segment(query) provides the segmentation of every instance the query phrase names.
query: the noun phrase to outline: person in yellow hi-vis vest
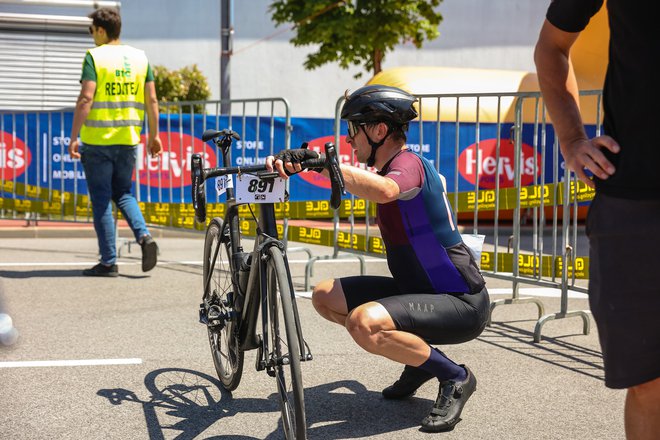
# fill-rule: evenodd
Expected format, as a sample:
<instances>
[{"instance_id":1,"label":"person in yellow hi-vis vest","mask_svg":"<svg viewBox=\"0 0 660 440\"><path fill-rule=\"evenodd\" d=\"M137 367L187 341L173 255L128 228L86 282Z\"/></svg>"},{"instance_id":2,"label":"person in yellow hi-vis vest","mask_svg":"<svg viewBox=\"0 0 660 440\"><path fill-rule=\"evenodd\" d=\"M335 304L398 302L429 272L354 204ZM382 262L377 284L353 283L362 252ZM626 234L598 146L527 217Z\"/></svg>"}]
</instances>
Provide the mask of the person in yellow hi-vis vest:
<instances>
[{"instance_id":1,"label":"person in yellow hi-vis vest","mask_svg":"<svg viewBox=\"0 0 660 440\"><path fill-rule=\"evenodd\" d=\"M153 157L159 156L163 150L158 134L158 105L153 74L144 51L120 43L121 20L118 10L111 8L100 8L88 16L93 20L89 30L97 47L88 51L83 62L81 81L81 91L76 104L68 153L74 158L80 158L85 172L101 258L99 264L83 271L83 275L113 277L118 276L116 244L116 234L111 201L115 203L127 221L142 249L142 270L146 272L154 268L157 262L158 246L151 236L136 200L131 191L133 174L145 111L148 119L148 132L147 148Z\"/></svg>"}]
</instances>

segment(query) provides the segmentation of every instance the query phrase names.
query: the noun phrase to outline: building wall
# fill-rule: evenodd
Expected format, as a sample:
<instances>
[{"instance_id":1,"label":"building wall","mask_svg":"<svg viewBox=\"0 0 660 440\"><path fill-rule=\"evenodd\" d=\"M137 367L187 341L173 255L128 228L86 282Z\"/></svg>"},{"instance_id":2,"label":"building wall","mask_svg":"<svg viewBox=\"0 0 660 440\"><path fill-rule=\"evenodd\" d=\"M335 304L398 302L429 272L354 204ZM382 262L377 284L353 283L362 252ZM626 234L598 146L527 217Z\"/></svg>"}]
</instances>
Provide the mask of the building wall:
<instances>
[{"instance_id":1,"label":"building wall","mask_svg":"<svg viewBox=\"0 0 660 440\"><path fill-rule=\"evenodd\" d=\"M343 70L333 64L311 71L306 70L301 66L310 48L296 48L287 41L295 34L285 26L273 27L268 10L269 0L234 0L234 54L231 60L231 94L232 98L285 97L289 101L294 116L333 117L337 100L346 89L354 89L364 84L369 78L368 73L358 80L352 78L359 70ZM440 26L440 37L418 50L410 45L401 45L386 57L383 68L406 65L491 68L535 71L531 54L550 0L499 0L495 2L482 0L444 0L439 7L444 19ZM208 77L214 100L220 97L220 0L191 0L184 2L173 0L123 0L122 13L124 24L124 40L146 50L153 63L175 69L195 62Z\"/></svg>"},{"instance_id":2,"label":"building wall","mask_svg":"<svg viewBox=\"0 0 660 440\"><path fill-rule=\"evenodd\" d=\"M293 116L318 117L333 117L337 100L346 89L356 89L371 78L366 71L360 80L353 79L359 69L345 70L331 64L312 71L305 70L302 65L311 48L296 48L288 42L294 35L288 26L273 27L268 9L271 0L234 0L234 54L231 59L231 98L284 97L289 101ZM506 69L534 71L532 52L549 0L444 0L439 7L444 19L440 26L440 37L418 50L410 45L402 45L387 55L383 64L384 68L407 65ZM213 100L220 98L220 0L122 0L121 7L123 24L122 41L145 50L152 63L175 69L195 63L208 78ZM86 16L92 8L45 7L17 2L16 5L0 4L0 12Z\"/></svg>"}]
</instances>

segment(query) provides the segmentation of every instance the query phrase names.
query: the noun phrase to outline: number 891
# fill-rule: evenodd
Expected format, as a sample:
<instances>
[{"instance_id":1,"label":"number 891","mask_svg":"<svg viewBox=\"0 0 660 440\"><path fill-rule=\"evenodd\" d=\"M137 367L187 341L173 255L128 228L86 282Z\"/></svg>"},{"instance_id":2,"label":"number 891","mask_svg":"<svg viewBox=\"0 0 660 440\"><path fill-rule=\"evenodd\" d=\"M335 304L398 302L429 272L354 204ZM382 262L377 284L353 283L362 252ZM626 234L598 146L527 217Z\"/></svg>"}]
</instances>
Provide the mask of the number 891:
<instances>
[{"instance_id":1,"label":"number 891","mask_svg":"<svg viewBox=\"0 0 660 440\"><path fill-rule=\"evenodd\" d=\"M260 193L268 192L272 192L274 184L274 179L264 180L257 179L253 179L249 181L248 191L251 193L259 192Z\"/></svg>"}]
</instances>

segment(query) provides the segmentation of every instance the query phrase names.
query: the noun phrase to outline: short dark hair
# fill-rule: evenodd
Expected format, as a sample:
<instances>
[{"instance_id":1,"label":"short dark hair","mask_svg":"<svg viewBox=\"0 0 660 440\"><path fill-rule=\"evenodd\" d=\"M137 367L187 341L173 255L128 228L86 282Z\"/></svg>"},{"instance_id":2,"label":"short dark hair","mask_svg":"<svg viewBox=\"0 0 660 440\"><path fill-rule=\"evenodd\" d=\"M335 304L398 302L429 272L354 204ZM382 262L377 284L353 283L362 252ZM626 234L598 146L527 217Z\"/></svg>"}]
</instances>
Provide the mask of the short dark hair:
<instances>
[{"instance_id":1,"label":"short dark hair","mask_svg":"<svg viewBox=\"0 0 660 440\"><path fill-rule=\"evenodd\" d=\"M119 38L121 31L121 18L119 12L116 8L99 8L87 16L92 20L92 25L98 28L99 27L103 28L106 32L110 40L115 40Z\"/></svg>"},{"instance_id":2,"label":"short dark hair","mask_svg":"<svg viewBox=\"0 0 660 440\"><path fill-rule=\"evenodd\" d=\"M385 124L389 127L390 133L390 137L395 141L403 141L404 143L407 141L407 137L406 133L408 129L409 124L404 124L400 125L384 121L378 122L367 122L366 125L368 127L374 127L381 123Z\"/></svg>"}]
</instances>

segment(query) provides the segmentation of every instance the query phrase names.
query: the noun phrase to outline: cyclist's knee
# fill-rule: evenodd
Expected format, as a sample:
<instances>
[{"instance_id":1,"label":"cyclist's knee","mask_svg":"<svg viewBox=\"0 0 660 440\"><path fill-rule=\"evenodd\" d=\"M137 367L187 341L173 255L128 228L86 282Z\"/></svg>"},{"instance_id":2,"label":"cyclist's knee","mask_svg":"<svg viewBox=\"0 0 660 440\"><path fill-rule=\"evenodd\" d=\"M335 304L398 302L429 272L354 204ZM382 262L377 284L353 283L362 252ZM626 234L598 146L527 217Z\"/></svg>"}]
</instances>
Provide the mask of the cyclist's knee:
<instances>
[{"instance_id":1,"label":"cyclist's knee","mask_svg":"<svg viewBox=\"0 0 660 440\"><path fill-rule=\"evenodd\" d=\"M389 336L388 332L383 330L390 330L388 323L389 321L382 313L380 305L374 306L374 303L369 303L358 307L351 312L347 317L345 326L353 339L363 348L368 351L373 351L379 346L386 342Z\"/></svg>"}]
</instances>

